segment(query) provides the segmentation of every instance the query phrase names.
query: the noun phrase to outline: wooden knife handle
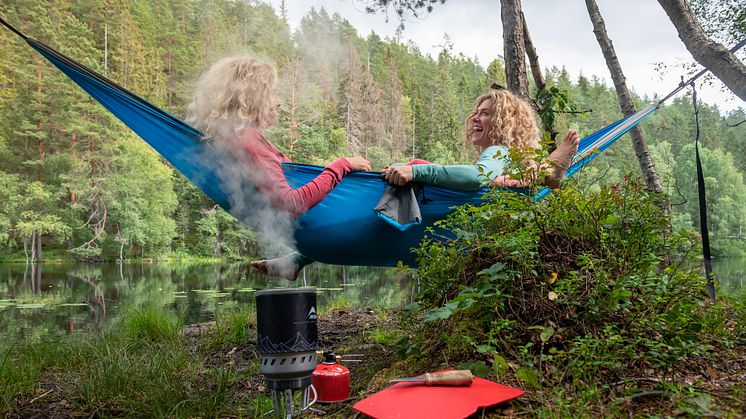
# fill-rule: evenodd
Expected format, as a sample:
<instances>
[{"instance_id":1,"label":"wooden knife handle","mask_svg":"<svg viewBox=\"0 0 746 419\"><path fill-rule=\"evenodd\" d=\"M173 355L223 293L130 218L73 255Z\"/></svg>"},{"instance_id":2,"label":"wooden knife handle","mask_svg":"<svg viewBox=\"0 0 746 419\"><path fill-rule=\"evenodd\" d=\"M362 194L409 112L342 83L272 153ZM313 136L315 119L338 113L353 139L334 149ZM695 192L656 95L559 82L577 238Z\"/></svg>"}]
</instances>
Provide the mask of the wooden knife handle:
<instances>
[{"instance_id":1,"label":"wooden knife handle","mask_svg":"<svg viewBox=\"0 0 746 419\"><path fill-rule=\"evenodd\" d=\"M449 371L432 373L425 373L423 377L427 386L433 385L452 386L470 386L473 380L473 376L470 370L453 370Z\"/></svg>"}]
</instances>

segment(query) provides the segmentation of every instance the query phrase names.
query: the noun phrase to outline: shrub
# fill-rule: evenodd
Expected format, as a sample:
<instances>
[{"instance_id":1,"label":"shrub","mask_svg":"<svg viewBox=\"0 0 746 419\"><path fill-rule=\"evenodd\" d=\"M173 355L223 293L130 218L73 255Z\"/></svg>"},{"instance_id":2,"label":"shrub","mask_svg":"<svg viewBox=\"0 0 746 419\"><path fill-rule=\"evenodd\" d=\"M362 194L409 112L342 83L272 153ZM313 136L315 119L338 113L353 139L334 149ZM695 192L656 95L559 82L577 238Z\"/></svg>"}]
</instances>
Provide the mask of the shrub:
<instances>
[{"instance_id":1,"label":"shrub","mask_svg":"<svg viewBox=\"0 0 746 419\"><path fill-rule=\"evenodd\" d=\"M431 357L447 352L449 358L484 362L498 375L504 368L506 357L517 361L517 375L528 383L536 383L550 370L563 380L574 382L601 374L617 374L620 369L641 361L669 368L681 356L705 351L707 346L696 341L703 325L703 279L695 268L694 246L686 232L672 232L668 218L661 211L657 197L627 178L624 182L585 196L570 186L540 202L533 202L530 195L494 190L485 205L459 207L450 217L437 225L418 251L420 290L416 298L424 323L411 322L417 330L417 337L400 346L401 353Z\"/></svg>"}]
</instances>

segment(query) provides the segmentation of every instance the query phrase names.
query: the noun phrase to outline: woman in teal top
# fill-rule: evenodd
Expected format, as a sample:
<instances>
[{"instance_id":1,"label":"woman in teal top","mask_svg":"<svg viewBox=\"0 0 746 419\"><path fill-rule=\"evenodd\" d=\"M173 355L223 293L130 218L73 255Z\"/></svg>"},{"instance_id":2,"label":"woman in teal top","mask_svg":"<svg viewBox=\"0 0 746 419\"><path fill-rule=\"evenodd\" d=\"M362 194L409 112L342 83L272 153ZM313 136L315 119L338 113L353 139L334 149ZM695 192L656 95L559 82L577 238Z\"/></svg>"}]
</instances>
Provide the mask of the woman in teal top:
<instances>
[{"instance_id":1,"label":"woman in teal top","mask_svg":"<svg viewBox=\"0 0 746 419\"><path fill-rule=\"evenodd\" d=\"M544 180L543 184L554 188L558 187L578 147L579 137L573 130L569 130L563 142L541 165L531 164L522 180L510 179L510 175L504 173L509 160L509 149L516 149L528 155L533 154L539 147L539 131L533 109L528 103L504 89L493 89L476 99L473 111L466 120L465 129L465 136L469 141L480 149L480 156L476 163L469 165L452 165L422 164L422 160L385 168L382 173L385 179L391 184L402 186L412 181L432 184L459 190L475 190L485 185L485 175L493 185L518 188L524 187L533 182L536 173L542 168L548 169L549 174ZM252 262L251 266L268 275L294 280L302 268L314 261L297 252L279 258Z\"/></svg>"},{"instance_id":2,"label":"woman in teal top","mask_svg":"<svg viewBox=\"0 0 746 419\"><path fill-rule=\"evenodd\" d=\"M485 148L481 153L476 163L472 165L453 165L421 164L411 165L413 173L412 181L436 185L459 190L476 190L484 186L484 174L501 175L509 162L508 155L508 147L496 145ZM393 169L384 169L384 177ZM494 176L489 177L494 180Z\"/></svg>"},{"instance_id":3,"label":"woman in teal top","mask_svg":"<svg viewBox=\"0 0 746 419\"><path fill-rule=\"evenodd\" d=\"M453 165L419 164L387 167L384 171L384 177L389 183L401 186L413 181L437 185L462 190L476 190L484 185L484 175L496 186L524 187L531 183L540 168L548 169L549 174L543 181L544 185L554 188L558 187L577 150L580 136L573 130L569 130L563 142L540 166L532 163L524 178L520 180L511 180L509 174L503 174L508 161L508 149L516 149L528 155L533 154L539 147L539 131L533 109L530 104L505 89L493 89L476 100L474 110L465 121L465 138L481 150L480 158L474 165Z\"/></svg>"}]
</instances>

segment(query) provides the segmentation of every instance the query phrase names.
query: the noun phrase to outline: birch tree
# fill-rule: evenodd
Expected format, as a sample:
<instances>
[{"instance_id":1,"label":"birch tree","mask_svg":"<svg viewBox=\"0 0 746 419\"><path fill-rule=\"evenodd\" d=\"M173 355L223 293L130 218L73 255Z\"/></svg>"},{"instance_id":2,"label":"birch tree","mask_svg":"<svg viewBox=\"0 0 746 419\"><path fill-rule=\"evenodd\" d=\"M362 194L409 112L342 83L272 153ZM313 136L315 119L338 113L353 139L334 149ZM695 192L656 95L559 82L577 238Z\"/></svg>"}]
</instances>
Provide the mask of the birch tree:
<instances>
[{"instance_id":1,"label":"birch tree","mask_svg":"<svg viewBox=\"0 0 746 419\"><path fill-rule=\"evenodd\" d=\"M738 57L721 44L708 37L689 6L685 0L657 0L666 12L677 31L680 38L695 60L712 72L718 78L735 94L746 102L746 65L738 59Z\"/></svg>"},{"instance_id":2,"label":"birch tree","mask_svg":"<svg viewBox=\"0 0 746 419\"><path fill-rule=\"evenodd\" d=\"M627 86L625 77L611 41L608 36L603 19L595 0L586 0L586 4L596 37L609 69L617 94L622 111L626 117L636 112ZM648 189L658 193L664 192L652 158L641 132L638 127L633 127L630 132L634 149Z\"/></svg>"}]
</instances>

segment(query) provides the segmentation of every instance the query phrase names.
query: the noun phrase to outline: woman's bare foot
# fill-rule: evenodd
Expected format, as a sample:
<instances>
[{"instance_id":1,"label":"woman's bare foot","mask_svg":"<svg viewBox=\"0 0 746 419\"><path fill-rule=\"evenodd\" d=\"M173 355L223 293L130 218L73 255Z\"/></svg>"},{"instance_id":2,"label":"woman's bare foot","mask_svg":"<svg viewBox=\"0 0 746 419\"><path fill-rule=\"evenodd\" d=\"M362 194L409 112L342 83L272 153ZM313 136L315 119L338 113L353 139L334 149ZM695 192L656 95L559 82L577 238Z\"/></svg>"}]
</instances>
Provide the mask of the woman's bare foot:
<instances>
[{"instance_id":1,"label":"woman's bare foot","mask_svg":"<svg viewBox=\"0 0 746 419\"><path fill-rule=\"evenodd\" d=\"M250 266L256 269L261 273L270 276L277 277L288 280L293 281L296 279L302 267L296 263L296 258L294 254L291 254L286 256L278 258L266 260L262 260L251 262Z\"/></svg>"},{"instance_id":2,"label":"woman's bare foot","mask_svg":"<svg viewBox=\"0 0 746 419\"><path fill-rule=\"evenodd\" d=\"M568 130L566 136L561 144L548 156L547 160L550 165L548 174L544 181L544 185L554 189L558 188L564 178L565 173L571 164L573 158L577 151L580 138L575 130Z\"/></svg>"}]
</instances>

